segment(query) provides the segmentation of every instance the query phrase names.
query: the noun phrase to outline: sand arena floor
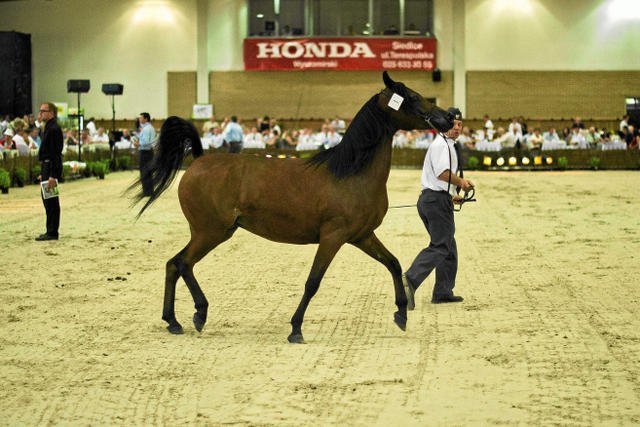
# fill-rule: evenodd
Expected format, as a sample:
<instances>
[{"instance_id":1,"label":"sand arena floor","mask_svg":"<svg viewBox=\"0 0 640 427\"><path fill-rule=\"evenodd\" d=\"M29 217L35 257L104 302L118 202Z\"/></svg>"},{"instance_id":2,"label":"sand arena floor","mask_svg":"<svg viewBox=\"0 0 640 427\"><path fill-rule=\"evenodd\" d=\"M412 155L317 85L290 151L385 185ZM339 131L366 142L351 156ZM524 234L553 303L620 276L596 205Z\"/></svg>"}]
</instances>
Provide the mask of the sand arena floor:
<instances>
[{"instance_id":1,"label":"sand arena floor","mask_svg":"<svg viewBox=\"0 0 640 427\"><path fill-rule=\"evenodd\" d=\"M288 345L289 321L301 295L316 247L271 243L242 230L199 263L194 270L210 302L209 321L200 335L190 322L194 305L182 280L178 284L176 314L185 327L184 336L169 336L161 317L165 262L188 242L188 228L178 205L175 184L138 222L120 194L136 175L132 172L114 173L102 181L91 179L63 184L61 241L40 243L32 240L44 228L44 211L35 185L0 195L0 239L3 258L0 282L0 418L5 425L64 424L92 425L177 424L303 425L640 424L640 258L639 172L579 172L553 173L468 173L476 182L478 203L466 205L456 218L460 261L457 292L466 298L462 304L436 306L429 304L431 277L417 293L417 309L410 314L407 333L401 332L392 321L394 306L391 279L385 268L351 246L341 249L308 310L303 328L307 345ZM428 239L415 210L391 209L377 233L405 268ZM388 185L392 206L415 202L421 171L393 170Z\"/></svg>"}]
</instances>

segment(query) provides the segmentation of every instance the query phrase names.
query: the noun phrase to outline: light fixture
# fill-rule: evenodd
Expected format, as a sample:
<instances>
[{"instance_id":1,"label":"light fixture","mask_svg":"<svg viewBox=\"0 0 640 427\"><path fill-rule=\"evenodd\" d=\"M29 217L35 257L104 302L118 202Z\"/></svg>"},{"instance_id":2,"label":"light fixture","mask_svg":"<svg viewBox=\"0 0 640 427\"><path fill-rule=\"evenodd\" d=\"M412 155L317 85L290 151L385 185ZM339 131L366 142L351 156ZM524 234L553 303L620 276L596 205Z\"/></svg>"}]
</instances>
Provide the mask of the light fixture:
<instances>
[{"instance_id":1,"label":"light fixture","mask_svg":"<svg viewBox=\"0 0 640 427\"><path fill-rule=\"evenodd\" d=\"M509 158L508 161L509 166L516 166L517 164L517 158L513 156Z\"/></svg>"},{"instance_id":2,"label":"light fixture","mask_svg":"<svg viewBox=\"0 0 640 427\"><path fill-rule=\"evenodd\" d=\"M527 157L523 157L521 161L524 166L525 164L525 166L530 164L530 159Z\"/></svg>"},{"instance_id":3,"label":"light fixture","mask_svg":"<svg viewBox=\"0 0 640 427\"><path fill-rule=\"evenodd\" d=\"M496 162L497 165L499 166L503 166L505 163L505 159L503 157L499 157Z\"/></svg>"},{"instance_id":4,"label":"light fixture","mask_svg":"<svg viewBox=\"0 0 640 427\"><path fill-rule=\"evenodd\" d=\"M488 156L484 156L483 159L483 165L486 166L491 166L492 160L492 158Z\"/></svg>"},{"instance_id":5,"label":"light fixture","mask_svg":"<svg viewBox=\"0 0 640 427\"><path fill-rule=\"evenodd\" d=\"M264 18L264 14L260 13L259 12L256 16L256 18L260 19Z\"/></svg>"}]
</instances>

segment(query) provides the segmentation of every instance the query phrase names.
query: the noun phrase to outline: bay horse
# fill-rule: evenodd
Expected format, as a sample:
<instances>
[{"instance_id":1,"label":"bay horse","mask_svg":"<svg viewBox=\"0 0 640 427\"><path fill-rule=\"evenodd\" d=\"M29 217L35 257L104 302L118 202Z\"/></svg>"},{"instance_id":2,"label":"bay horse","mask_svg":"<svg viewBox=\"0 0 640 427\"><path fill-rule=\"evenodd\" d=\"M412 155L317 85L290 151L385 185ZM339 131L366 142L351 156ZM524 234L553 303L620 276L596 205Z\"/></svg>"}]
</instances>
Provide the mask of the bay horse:
<instances>
[{"instance_id":1,"label":"bay horse","mask_svg":"<svg viewBox=\"0 0 640 427\"><path fill-rule=\"evenodd\" d=\"M190 151L195 159L183 175L178 190L181 207L190 227L191 237L187 245L166 263L166 277L162 319L167 322L169 332L179 334L184 331L175 316L174 305L176 284L179 277L183 278L195 302L194 327L201 332L207 318L208 302L193 273L193 266L213 249L231 237L237 229L241 228L273 241L296 244L319 244L306 284L302 298L291 320L292 331L288 338L290 343L304 343L301 329L305 312L334 256L346 242L353 245L384 265L392 274L397 310L394 314L394 322L404 331L407 320L407 301L401 278L402 270L397 258L386 249L373 232L381 223L388 209L386 182L390 171L393 135L399 129L409 130L434 128L443 133L453 126L453 117L447 112L429 103L420 95L399 82L394 82L385 71L383 75L384 89L368 100L355 116L339 144L308 159L282 159L222 153L204 156L199 134L193 124L176 116L168 117L162 127L153 160L144 174L153 184L153 191L139 212L138 217L168 188ZM136 204L145 197L141 189L134 197ZM141 182L139 178L129 189L139 189Z\"/></svg>"}]
</instances>

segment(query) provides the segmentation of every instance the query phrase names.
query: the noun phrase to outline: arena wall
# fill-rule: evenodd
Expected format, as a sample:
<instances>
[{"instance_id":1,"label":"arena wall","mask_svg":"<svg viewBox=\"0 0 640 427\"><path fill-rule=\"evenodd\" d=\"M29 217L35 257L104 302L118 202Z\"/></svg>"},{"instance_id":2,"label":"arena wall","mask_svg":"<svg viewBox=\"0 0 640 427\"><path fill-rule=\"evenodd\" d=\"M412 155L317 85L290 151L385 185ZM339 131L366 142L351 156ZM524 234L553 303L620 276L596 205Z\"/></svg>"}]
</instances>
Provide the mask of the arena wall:
<instances>
[{"instance_id":1,"label":"arena wall","mask_svg":"<svg viewBox=\"0 0 640 427\"><path fill-rule=\"evenodd\" d=\"M211 101L215 108L215 113L220 116L235 114L245 119L267 115L274 117L299 119L310 118L326 118L338 116L345 118L351 118L369 98L383 88L382 73L377 71L361 72L318 71L307 71L303 72L210 72ZM443 72L441 82L433 83L429 72L405 72L395 71L390 73L392 78L403 83L426 96L436 98L438 104L446 107L452 103L452 72Z\"/></svg>"},{"instance_id":2,"label":"arena wall","mask_svg":"<svg viewBox=\"0 0 640 427\"><path fill-rule=\"evenodd\" d=\"M508 118L514 115L522 115L529 119L536 118L551 118L565 120L578 116L587 121L620 118L625 112L624 97L639 93L640 70L633 71L467 71L467 116L475 118L488 114L493 118Z\"/></svg>"},{"instance_id":3,"label":"arena wall","mask_svg":"<svg viewBox=\"0 0 640 427\"><path fill-rule=\"evenodd\" d=\"M186 71L182 72L167 72L167 115L177 115L183 117L190 117L192 113L192 106L196 103L197 97L197 73L194 71Z\"/></svg>"}]
</instances>

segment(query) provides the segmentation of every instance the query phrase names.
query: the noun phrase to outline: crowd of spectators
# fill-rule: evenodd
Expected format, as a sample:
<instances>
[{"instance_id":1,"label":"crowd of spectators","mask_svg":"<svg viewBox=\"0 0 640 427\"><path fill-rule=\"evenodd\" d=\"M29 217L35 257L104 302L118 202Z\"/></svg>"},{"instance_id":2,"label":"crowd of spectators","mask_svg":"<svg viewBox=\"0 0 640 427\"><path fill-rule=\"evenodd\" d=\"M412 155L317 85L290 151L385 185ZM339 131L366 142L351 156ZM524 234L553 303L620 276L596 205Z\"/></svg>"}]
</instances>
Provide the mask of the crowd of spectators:
<instances>
[{"instance_id":1,"label":"crowd of spectators","mask_svg":"<svg viewBox=\"0 0 640 427\"><path fill-rule=\"evenodd\" d=\"M544 131L537 127L529 129L523 117L513 117L508 126L496 128L488 115L484 115L482 128L474 130L464 126L458 141L465 149L484 151L498 151L511 148L533 150L574 149L598 149L602 150L629 149L638 149L640 142L640 135L637 128L628 123L629 117L625 115L616 130L609 130L605 128L598 129L594 126L586 127L579 116L574 118L570 126L563 127L559 132L553 125Z\"/></svg>"},{"instance_id":2,"label":"crowd of spectators","mask_svg":"<svg viewBox=\"0 0 640 427\"><path fill-rule=\"evenodd\" d=\"M30 154L35 154L39 148L41 142L40 137L40 124L32 113L21 117L11 119L11 116L4 116L0 122L0 153L7 151L12 151L21 156L25 156ZM64 141L64 150L70 147L74 148L81 144L86 147L100 147L108 149L113 142L110 139L108 132L102 127L96 127L94 118L90 118L78 139L78 132L76 127L63 129ZM126 138L129 136L129 131L122 132Z\"/></svg>"},{"instance_id":3,"label":"crowd of spectators","mask_svg":"<svg viewBox=\"0 0 640 427\"><path fill-rule=\"evenodd\" d=\"M593 126L587 128L579 117L574 118L571 124L558 131L553 127L544 130L528 127L523 117L514 117L507 126L495 128L489 116L484 115L482 128L474 130L465 125L458 140L461 146L469 150L498 151L505 149L541 150L560 149L637 149L640 142L640 135L637 128L628 123L628 116L623 117L618 130L610 131L605 128L598 129ZM255 148L260 149L271 147L281 149L310 150L327 149L339 143L347 127L346 122L341 118L327 119L318 129L302 128L282 130L276 119L266 116L246 123L240 122L244 130L243 148ZM394 135L392 145L397 148L406 148L427 149L435 137L435 130L417 130L409 131L399 130ZM224 144L223 132L229 118L218 121L212 117L202 125L203 144L205 148L220 149Z\"/></svg>"},{"instance_id":4,"label":"crowd of spectators","mask_svg":"<svg viewBox=\"0 0 640 427\"><path fill-rule=\"evenodd\" d=\"M638 149L640 138L638 128L629 123L629 117L625 115L616 130L586 126L578 116L569 125L558 130L552 127L543 130L537 127L530 128L522 117L514 117L508 125L495 127L489 116L484 115L481 128L473 129L465 125L457 141L465 150L498 151L505 149L541 150L558 149ZM243 130L242 149L261 149L270 148L301 151L327 149L339 144L347 127L345 120L338 117L327 119L316 129L309 128L283 129L275 118L266 116L249 121L236 120ZM135 150L139 130L136 123L136 129L120 129L110 138L105 128L96 126L94 118L90 118L78 139L76 128L64 129L65 150L71 146L73 150L80 143L85 147L100 147L106 149L114 146L121 150ZM7 115L0 122L0 151L13 150L19 155L26 155L38 149L40 144L39 129L40 125L32 114L11 120ZM230 120L226 117L219 121L214 116L204 122L201 128L203 149L222 149L229 144L225 139L225 129ZM393 146L397 148L427 149L434 139L435 130L417 130L409 131L399 130L393 137Z\"/></svg>"},{"instance_id":5,"label":"crowd of spectators","mask_svg":"<svg viewBox=\"0 0 640 427\"><path fill-rule=\"evenodd\" d=\"M346 122L341 118L327 119L319 129L304 128L288 130L283 130L276 119L265 116L252 121L244 123L238 120L243 129L243 149L262 149L270 147L278 149L298 150L296 151L327 149L339 144L346 129ZM225 144L224 137L224 131L230 119L226 117L219 121L213 116L202 125L202 133L203 148L219 149Z\"/></svg>"}]
</instances>

